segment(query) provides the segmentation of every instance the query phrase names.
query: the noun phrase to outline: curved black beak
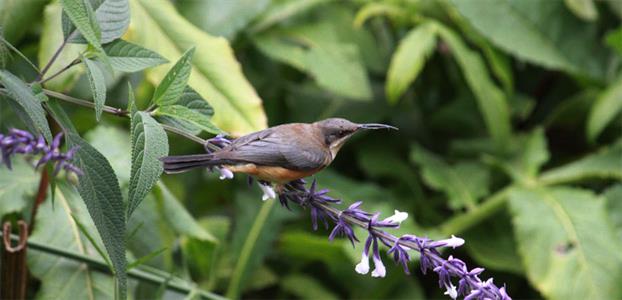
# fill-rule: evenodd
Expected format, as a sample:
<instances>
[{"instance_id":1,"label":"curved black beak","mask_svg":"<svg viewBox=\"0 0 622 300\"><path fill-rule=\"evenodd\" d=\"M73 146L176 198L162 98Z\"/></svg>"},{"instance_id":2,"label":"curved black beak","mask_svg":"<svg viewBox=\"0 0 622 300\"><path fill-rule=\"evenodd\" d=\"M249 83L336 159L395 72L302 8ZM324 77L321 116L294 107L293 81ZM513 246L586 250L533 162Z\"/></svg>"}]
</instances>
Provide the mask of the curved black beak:
<instances>
[{"instance_id":1,"label":"curved black beak","mask_svg":"<svg viewBox=\"0 0 622 300\"><path fill-rule=\"evenodd\" d=\"M374 123L368 123L366 124L359 124L359 129L370 129L374 130L379 129L388 129L399 130L398 128L390 125Z\"/></svg>"}]
</instances>

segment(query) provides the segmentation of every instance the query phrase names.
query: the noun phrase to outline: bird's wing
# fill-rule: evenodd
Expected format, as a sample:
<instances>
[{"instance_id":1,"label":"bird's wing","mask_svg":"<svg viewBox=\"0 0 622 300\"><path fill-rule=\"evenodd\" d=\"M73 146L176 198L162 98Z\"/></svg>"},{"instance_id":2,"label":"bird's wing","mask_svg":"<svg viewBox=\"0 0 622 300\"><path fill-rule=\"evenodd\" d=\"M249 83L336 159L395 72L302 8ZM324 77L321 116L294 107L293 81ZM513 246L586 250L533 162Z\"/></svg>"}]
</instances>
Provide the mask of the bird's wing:
<instances>
[{"instance_id":1,"label":"bird's wing","mask_svg":"<svg viewBox=\"0 0 622 300\"><path fill-rule=\"evenodd\" d=\"M324 166L329 162L327 155L331 155L310 141L297 139L297 135L292 133L287 130L275 130L272 128L244 136L236 140L228 147L216 155L223 159L228 159L245 163L252 163L260 165L279 166L294 170L311 170L320 168Z\"/></svg>"}]
</instances>

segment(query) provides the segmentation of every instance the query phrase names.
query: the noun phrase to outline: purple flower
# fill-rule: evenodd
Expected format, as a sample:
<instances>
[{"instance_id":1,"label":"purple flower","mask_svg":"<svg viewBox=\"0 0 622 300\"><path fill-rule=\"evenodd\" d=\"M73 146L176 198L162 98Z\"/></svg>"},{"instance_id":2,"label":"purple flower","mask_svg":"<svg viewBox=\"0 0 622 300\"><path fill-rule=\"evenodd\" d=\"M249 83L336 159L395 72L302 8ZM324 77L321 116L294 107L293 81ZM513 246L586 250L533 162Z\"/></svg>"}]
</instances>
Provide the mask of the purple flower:
<instances>
[{"instance_id":1,"label":"purple flower","mask_svg":"<svg viewBox=\"0 0 622 300\"><path fill-rule=\"evenodd\" d=\"M408 266L408 263L410 259L410 257L407 251L408 248L404 247L400 245L400 242L402 238L398 238L395 242L393 246L389 249L388 254L394 253L393 254L393 258L396 263L397 264L402 265L403 269L406 274L410 274Z\"/></svg>"},{"instance_id":2,"label":"purple flower","mask_svg":"<svg viewBox=\"0 0 622 300\"><path fill-rule=\"evenodd\" d=\"M354 243L359 241L355 235L351 225L343 219L340 214L337 223L332 231L329 236L329 240L332 241L337 236L343 237L347 237L350 241L353 247L354 247Z\"/></svg>"},{"instance_id":3,"label":"purple flower","mask_svg":"<svg viewBox=\"0 0 622 300\"><path fill-rule=\"evenodd\" d=\"M11 156L15 154L38 155L42 155L36 165L37 168L45 164L50 163L55 164L53 175L57 175L62 169L82 176L82 171L69 161L72 161L78 148L74 147L65 153L60 152L60 146L62 137L62 133L57 134L50 145L47 145L43 136L36 137L27 131L16 129L10 129L8 135L0 134L0 148L2 160L0 162L5 164L11 170Z\"/></svg>"}]
</instances>

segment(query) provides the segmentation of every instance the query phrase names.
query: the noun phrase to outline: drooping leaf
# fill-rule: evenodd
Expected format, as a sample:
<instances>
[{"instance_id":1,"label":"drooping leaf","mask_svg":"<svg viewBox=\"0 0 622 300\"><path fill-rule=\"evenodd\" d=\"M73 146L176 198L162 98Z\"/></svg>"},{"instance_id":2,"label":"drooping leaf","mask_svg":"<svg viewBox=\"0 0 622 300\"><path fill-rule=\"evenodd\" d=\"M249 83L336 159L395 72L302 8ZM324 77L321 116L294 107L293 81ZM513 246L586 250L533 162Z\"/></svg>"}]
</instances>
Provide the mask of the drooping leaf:
<instances>
[{"instance_id":1,"label":"drooping leaf","mask_svg":"<svg viewBox=\"0 0 622 300\"><path fill-rule=\"evenodd\" d=\"M582 19L588 21L595 21L598 17L598 12L595 5L593 0L564 0L564 2L567 7L573 14Z\"/></svg>"},{"instance_id":2,"label":"drooping leaf","mask_svg":"<svg viewBox=\"0 0 622 300\"><path fill-rule=\"evenodd\" d=\"M103 49L101 46L101 31L98 23L95 18L92 6L88 0L60 0L63 7L63 11L68 17L76 28L81 33L88 43L101 53L104 53Z\"/></svg>"},{"instance_id":3,"label":"drooping leaf","mask_svg":"<svg viewBox=\"0 0 622 300\"><path fill-rule=\"evenodd\" d=\"M431 187L437 190L443 191L447 196L450 206L455 209L466 207L471 209L475 207L479 198L489 193L488 187L490 179L490 175L487 169L482 165L472 162L464 162L451 166L432 153L419 146L414 146L411 153L411 159L421 167L424 181Z\"/></svg>"},{"instance_id":4,"label":"drooping leaf","mask_svg":"<svg viewBox=\"0 0 622 300\"><path fill-rule=\"evenodd\" d=\"M422 69L427 58L435 48L436 42L435 26L431 23L426 23L411 30L401 41L394 55L393 55L387 76L386 89L387 98L390 103L394 103L398 102L399 98L415 80Z\"/></svg>"},{"instance_id":5,"label":"drooping leaf","mask_svg":"<svg viewBox=\"0 0 622 300\"><path fill-rule=\"evenodd\" d=\"M54 2L46 6L44 12L42 30L40 37L38 56L39 66L45 66L51 59L54 55L57 49L63 44L64 40L63 32L59 25L61 21L62 9L60 3ZM46 82L45 86L49 89L57 91L62 91L69 90L79 78L84 71L80 64L67 70L56 77ZM86 45L72 44L68 44L58 56L54 64L50 67L48 75L55 74L63 68L70 64L73 60L77 58L84 49L86 49Z\"/></svg>"},{"instance_id":6,"label":"drooping leaf","mask_svg":"<svg viewBox=\"0 0 622 300\"><path fill-rule=\"evenodd\" d=\"M558 187L559 188L517 189L510 194L510 204L518 247L529 281L546 297L552 299L593 299L618 298L622 297L622 288L619 284L622 280L622 257L619 250L621 244L616 238L606 215L604 199L597 197L589 191L574 188Z\"/></svg>"},{"instance_id":7,"label":"drooping leaf","mask_svg":"<svg viewBox=\"0 0 622 300\"><path fill-rule=\"evenodd\" d=\"M499 148L502 148L509 138L511 133L511 127L509 111L507 100L504 94L492 81L481 56L476 52L468 48L464 43L461 38L450 29L439 23L435 23L440 37L448 44L451 49L453 55L461 69L465 79L476 99L483 118L489 133Z\"/></svg>"},{"instance_id":8,"label":"drooping leaf","mask_svg":"<svg viewBox=\"0 0 622 300\"><path fill-rule=\"evenodd\" d=\"M554 184L572 182L584 180L592 178L608 178L622 180L622 141L618 141L616 144L606 147L595 153L556 168L550 169L543 173L539 180L540 181L547 184Z\"/></svg>"},{"instance_id":9,"label":"drooping leaf","mask_svg":"<svg viewBox=\"0 0 622 300\"><path fill-rule=\"evenodd\" d=\"M76 134L69 133L66 137L70 147L79 146L75 160L76 166L82 170L84 174L79 177L78 190L84 201L91 217L102 239L104 245L114 267L120 297L124 299L127 291L127 283L125 249L125 212L123 199L117 178L107 159L98 151Z\"/></svg>"},{"instance_id":10,"label":"drooping leaf","mask_svg":"<svg viewBox=\"0 0 622 300\"><path fill-rule=\"evenodd\" d=\"M52 142L52 135L46 118L45 113L40 101L29 87L20 79L6 70L0 70L0 80L7 90L10 96L17 104L23 108L23 110L28 116L30 120L22 120L26 123L32 122L37 131L45 137L48 142Z\"/></svg>"},{"instance_id":11,"label":"drooping leaf","mask_svg":"<svg viewBox=\"0 0 622 300\"><path fill-rule=\"evenodd\" d=\"M517 57L548 68L563 70L598 78L603 76L606 56L600 44L597 29L594 24L586 24L570 14L561 1L546 1L532 0L516 1L504 0L500 1L494 0L464 1L453 0L454 5L481 34L491 40L495 45ZM576 41L581 41L581 45L593 45L590 47L582 47L577 45Z\"/></svg>"},{"instance_id":12,"label":"drooping leaf","mask_svg":"<svg viewBox=\"0 0 622 300\"><path fill-rule=\"evenodd\" d=\"M95 271L86 264L59 256L30 249L28 253L27 261L30 273L41 281L41 286L37 293L37 298L44 299L113 299L114 282L111 276ZM75 188L65 183L59 182L56 193L56 203L53 209L51 201L45 201L39 208L36 221L36 226L29 240L89 256L94 259L103 261L85 237L81 235L78 225L74 221L72 216L78 219L93 236L99 242L99 237L83 203Z\"/></svg>"},{"instance_id":13,"label":"drooping leaf","mask_svg":"<svg viewBox=\"0 0 622 300\"><path fill-rule=\"evenodd\" d=\"M112 67L116 70L124 72L136 72L148 68L157 66L169 62L157 53L132 43L119 39L107 44L103 47L110 60Z\"/></svg>"},{"instance_id":14,"label":"drooping leaf","mask_svg":"<svg viewBox=\"0 0 622 300\"><path fill-rule=\"evenodd\" d=\"M195 51L194 47L187 50L171 69L168 72L157 87L153 95L153 102L158 105L162 106L175 104L176 102L182 94L186 86L192 68L191 63L192 57Z\"/></svg>"},{"instance_id":15,"label":"drooping leaf","mask_svg":"<svg viewBox=\"0 0 622 300\"><path fill-rule=\"evenodd\" d=\"M128 205L127 212L128 218L148 193L159 178L163 170L162 162L158 159L168 155L168 138L162 126L151 117L149 113L143 112L133 111L131 119L132 159L131 175L129 184ZM134 92L130 90L130 95Z\"/></svg>"},{"instance_id":16,"label":"drooping leaf","mask_svg":"<svg viewBox=\"0 0 622 300\"><path fill-rule=\"evenodd\" d=\"M217 36L222 36L232 41L238 32L246 27L246 25L267 8L271 1L267 0L206 0L204 1L186 1L177 3L180 13L191 22L198 27L211 34Z\"/></svg>"},{"instance_id":17,"label":"drooping leaf","mask_svg":"<svg viewBox=\"0 0 622 300\"><path fill-rule=\"evenodd\" d=\"M84 0L86 1L90 1L94 10L94 20L99 26L101 34L101 43L104 44L111 42L116 39L121 37L126 31L130 23L130 9L128 0ZM68 15L63 15L63 30L65 38L68 38L73 32L75 28L69 20ZM86 43L87 40L81 35L76 35L69 41L73 43Z\"/></svg>"},{"instance_id":18,"label":"drooping leaf","mask_svg":"<svg viewBox=\"0 0 622 300\"><path fill-rule=\"evenodd\" d=\"M186 86L183 93L176 103L187 108L199 113L209 118L213 117L214 110L205 99L189 86ZM172 117L166 116L159 116L158 119L161 122L175 127L194 134L199 134L202 130L200 127L196 126L189 122Z\"/></svg>"},{"instance_id":19,"label":"drooping leaf","mask_svg":"<svg viewBox=\"0 0 622 300\"><path fill-rule=\"evenodd\" d=\"M103 109L106 99L106 86L104 74L96 62L85 57L82 57L82 60L86 68L87 72L86 72L93 97L93 101L95 105L95 109L96 119L99 123Z\"/></svg>"},{"instance_id":20,"label":"drooping leaf","mask_svg":"<svg viewBox=\"0 0 622 300\"><path fill-rule=\"evenodd\" d=\"M39 179L39 175L34 168L18 157L11 161L12 170L7 169L5 162L0 163L0 218L6 214L13 212L18 212L24 209L27 205L33 201Z\"/></svg>"},{"instance_id":21,"label":"drooping leaf","mask_svg":"<svg viewBox=\"0 0 622 300\"><path fill-rule=\"evenodd\" d=\"M597 99L594 103L588 117L586 131L588 140L594 142L599 135L606 127L622 110L622 76L621 78L611 83L609 87L599 95Z\"/></svg>"},{"instance_id":22,"label":"drooping leaf","mask_svg":"<svg viewBox=\"0 0 622 300\"><path fill-rule=\"evenodd\" d=\"M204 99L208 99L216 113L212 120L214 124L235 136L265 128L266 120L260 98L244 76L229 44L224 38L214 37L209 35L192 25L177 13L169 1L157 0L131 0L133 29L128 36L128 40L155 51L170 60L176 60L180 55L181 51L196 45L196 52L192 65L195 70L190 76L189 83ZM162 66L147 70L147 79L154 84L158 84L166 74L168 67Z\"/></svg>"},{"instance_id":23,"label":"drooping leaf","mask_svg":"<svg viewBox=\"0 0 622 300\"><path fill-rule=\"evenodd\" d=\"M181 121L187 122L201 129L211 133L217 134L223 132L213 124L209 117L195 110L179 105L166 105L158 108L155 112L156 115L167 116L172 117Z\"/></svg>"}]
</instances>

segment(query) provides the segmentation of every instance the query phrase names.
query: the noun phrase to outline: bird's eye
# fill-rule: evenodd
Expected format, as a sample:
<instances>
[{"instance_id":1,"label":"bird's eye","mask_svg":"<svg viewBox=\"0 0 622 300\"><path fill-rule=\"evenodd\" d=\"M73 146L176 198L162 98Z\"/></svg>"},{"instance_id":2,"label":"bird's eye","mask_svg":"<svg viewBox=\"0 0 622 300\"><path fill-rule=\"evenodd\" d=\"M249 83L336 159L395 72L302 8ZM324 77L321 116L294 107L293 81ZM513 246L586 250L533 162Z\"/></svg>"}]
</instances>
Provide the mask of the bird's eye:
<instances>
[{"instance_id":1,"label":"bird's eye","mask_svg":"<svg viewBox=\"0 0 622 300\"><path fill-rule=\"evenodd\" d=\"M340 130L338 133L338 136L345 136L346 132L344 130Z\"/></svg>"}]
</instances>

